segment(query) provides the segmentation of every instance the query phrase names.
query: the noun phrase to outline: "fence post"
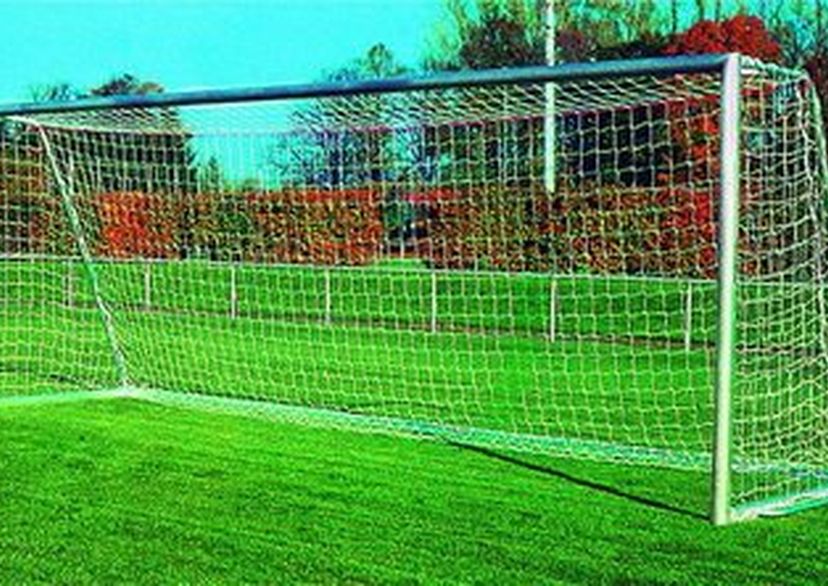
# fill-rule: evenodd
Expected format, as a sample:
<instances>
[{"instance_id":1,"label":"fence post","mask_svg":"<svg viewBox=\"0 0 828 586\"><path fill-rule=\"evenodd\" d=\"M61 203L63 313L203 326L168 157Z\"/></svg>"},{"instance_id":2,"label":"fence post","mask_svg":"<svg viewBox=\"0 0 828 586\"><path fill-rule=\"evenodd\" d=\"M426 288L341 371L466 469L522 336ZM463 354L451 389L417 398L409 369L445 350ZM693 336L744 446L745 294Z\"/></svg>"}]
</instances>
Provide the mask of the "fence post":
<instances>
[{"instance_id":1,"label":"fence post","mask_svg":"<svg viewBox=\"0 0 828 586\"><path fill-rule=\"evenodd\" d=\"M152 266L150 262L144 262L144 290L143 301L145 310L150 310L152 306Z\"/></svg>"},{"instance_id":2,"label":"fence post","mask_svg":"<svg viewBox=\"0 0 828 586\"><path fill-rule=\"evenodd\" d=\"M437 283L437 271L431 271L431 298L430 321L430 330L433 334L437 331L438 325L437 321L438 317Z\"/></svg>"},{"instance_id":3,"label":"fence post","mask_svg":"<svg viewBox=\"0 0 828 586\"><path fill-rule=\"evenodd\" d=\"M326 267L324 271L324 321L326 325L330 325L332 322L332 302L331 279L331 271L329 267Z\"/></svg>"},{"instance_id":4,"label":"fence post","mask_svg":"<svg viewBox=\"0 0 828 586\"><path fill-rule=\"evenodd\" d=\"M74 307L74 278L73 271L74 273L72 262L71 260L67 260L66 267L67 265L66 282L66 297L65 301L67 306L71 308Z\"/></svg>"},{"instance_id":5,"label":"fence post","mask_svg":"<svg viewBox=\"0 0 828 586\"><path fill-rule=\"evenodd\" d=\"M692 282L688 282L685 295L683 328L684 338L684 347L686 352L690 352L692 345L692 323L693 301L693 286Z\"/></svg>"},{"instance_id":6,"label":"fence post","mask_svg":"<svg viewBox=\"0 0 828 586\"><path fill-rule=\"evenodd\" d=\"M238 300L237 283L236 264L231 262L230 267L230 317L234 320L238 314Z\"/></svg>"},{"instance_id":7,"label":"fence post","mask_svg":"<svg viewBox=\"0 0 828 586\"><path fill-rule=\"evenodd\" d=\"M550 284L549 307L549 325L548 336L550 342L555 342L557 333L557 281L553 279Z\"/></svg>"}]
</instances>

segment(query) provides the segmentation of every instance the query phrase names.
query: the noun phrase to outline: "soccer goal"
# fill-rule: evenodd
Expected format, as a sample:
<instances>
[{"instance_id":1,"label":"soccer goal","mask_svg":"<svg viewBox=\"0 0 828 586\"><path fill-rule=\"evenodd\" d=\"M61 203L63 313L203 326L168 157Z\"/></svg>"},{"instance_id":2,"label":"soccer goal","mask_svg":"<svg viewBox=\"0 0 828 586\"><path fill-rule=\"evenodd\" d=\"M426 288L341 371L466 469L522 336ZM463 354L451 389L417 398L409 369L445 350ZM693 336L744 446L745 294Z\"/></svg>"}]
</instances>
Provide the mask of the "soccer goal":
<instances>
[{"instance_id":1,"label":"soccer goal","mask_svg":"<svg viewBox=\"0 0 828 586\"><path fill-rule=\"evenodd\" d=\"M81 100L0 107L0 406L97 397L123 397L322 425L445 439L465 444L643 466L681 468L709 475L714 523L795 511L828 498L828 402L825 299L826 163L821 114L813 85L806 75L731 55L583 64L443 74L431 77Z\"/></svg>"}]
</instances>

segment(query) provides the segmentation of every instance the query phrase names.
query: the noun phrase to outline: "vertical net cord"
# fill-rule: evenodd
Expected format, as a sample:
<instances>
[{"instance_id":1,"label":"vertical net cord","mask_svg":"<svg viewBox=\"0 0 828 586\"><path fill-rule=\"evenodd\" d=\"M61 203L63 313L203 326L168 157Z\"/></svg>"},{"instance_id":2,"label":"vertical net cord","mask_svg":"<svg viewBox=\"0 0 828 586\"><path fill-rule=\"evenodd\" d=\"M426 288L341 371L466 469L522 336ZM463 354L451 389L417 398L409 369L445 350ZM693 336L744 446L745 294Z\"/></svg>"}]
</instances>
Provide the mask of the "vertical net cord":
<instances>
[{"instance_id":1,"label":"vertical net cord","mask_svg":"<svg viewBox=\"0 0 828 586\"><path fill-rule=\"evenodd\" d=\"M826 252L823 231L826 227L824 214L818 214L813 198L809 198L809 210L816 232L816 252L815 256L816 270L818 311L820 323L820 351L822 360L828 362L828 328L824 286L821 281L824 275L824 269L823 256ZM819 170L815 175L822 177L818 181L818 190L823 196L820 200L820 208L824 209L825 199L828 195L828 149L822 124L823 113L819 97L816 88L812 85L809 92L813 119L816 125L817 155Z\"/></svg>"},{"instance_id":2,"label":"vertical net cord","mask_svg":"<svg viewBox=\"0 0 828 586\"><path fill-rule=\"evenodd\" d=\"M89 281L95 305L99 312L112 355L113 361L120 388L125 388L130 384L125 359L116 335L113 319L101 293L97 272L94 266L94 262L83 232L79 215L72 199L72 193L61 173L52 149L51 144L42 126L36 125L37 132L41 139L50 168L57 184L63 206L65 212Z\"/></svg>"}]
</instances>

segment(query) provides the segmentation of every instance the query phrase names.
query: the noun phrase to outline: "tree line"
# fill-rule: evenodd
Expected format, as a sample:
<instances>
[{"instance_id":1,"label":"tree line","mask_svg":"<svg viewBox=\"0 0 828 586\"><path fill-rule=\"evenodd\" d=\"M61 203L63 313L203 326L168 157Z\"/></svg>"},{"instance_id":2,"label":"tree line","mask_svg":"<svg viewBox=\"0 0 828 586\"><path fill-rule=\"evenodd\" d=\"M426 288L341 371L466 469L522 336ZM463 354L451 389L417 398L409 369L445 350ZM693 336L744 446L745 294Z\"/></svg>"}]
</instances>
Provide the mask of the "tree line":
<instances>
[{"instance_id":1,"label":"tree line","mask_svg":"<svg viewBox=\"0 0 828 586\"><path fill-rule=\"evenodd\" d=\"M87 209L90 225L100 226L99 253L114 256L148 255L182 257L192 253L218 259L250 258L297 262L335 262L338 254L354 265L372 261L371 249L416 254L441 266L491 266L513 270L548 270L555 259L580 257L594 269L623 271L656 270L664 257L681 258L681 251L691 251L684 265L673 269L705 277L714 263L709 235L713 205L711 192L665 190L621 196L622 190L637 182L655 184L656 178L626 177L602 188L597 166L576 169L588 198L551 200L531 182L490 190L503 176L503 161L525 165L538 164L526 145L542 144L543 125L532 119L513 123L508 141L496 123L460 129L428 125L411 134L344 126L337 122L342 103L332 99L307 102L292 114L298 129L309 119L328 128L323 132L300 132L276 149L290 149L291 157L273 155L268 163L278 178L278 189L264 190L256 179L232 178L216 156L200 162L193 137L174 110L164 115L181 126L148 147L146 137L107 136L105 130L76 143L72 169L87 169L84 179L101 195ZM824 101L828 95L828 12L825 0L669 0L556 0L555 61L568 62L735 51L770 62L808 70ZM401 63L387 46L379 44L324 77L331 80L371 79L413 72L492 68L544 64L547 59L547 0L445 0L442 18L428 34L422 61L412 68ZM43 236L44 198L25 195L44 188L36 182L26 186L0 184L0 196L13 200L20 219L4 225L15 233L9 242L24 243ZM64 83L32 87L33 99L68 100L91 96L164 92L162 84L125 74L84 92ZM589 214L592 207L606 214L609 204L620 206L610 214L623 224L616 230L674 233L664 227L694 225L682 230L683 242L656 242L647 256L640 243L611 242L594 228L604 220ZM682 156L694 168L704 169L710 152L699 152L699 144L677 144L682 153L649 152L644 169L657 168L657 158ZM666 206L672 211L642 223L636 208ZM379 118L399 106L392 97L371 102ZM455 184L480 184L467 190L465 203L446 184L447 179ZM609 138L633 153L636 137L616 134ZM458 151L474 163L461 169L450 162ZM514 177L540 176L538 169L512 169ZM108 151L83 150L82 144L111 144ZM14 134L4 132L4 148L16 148ZM566 210L584 225L560 222ZM693 117L703 121L708 114L697 104ZM105 161L97 176L89 172L94 161ZM586 121L599 131L605 121ZM382 165L386 160L403 160L406 164ZM14 182L33 174L16 172Z\"/></svg>"}]
</instances>

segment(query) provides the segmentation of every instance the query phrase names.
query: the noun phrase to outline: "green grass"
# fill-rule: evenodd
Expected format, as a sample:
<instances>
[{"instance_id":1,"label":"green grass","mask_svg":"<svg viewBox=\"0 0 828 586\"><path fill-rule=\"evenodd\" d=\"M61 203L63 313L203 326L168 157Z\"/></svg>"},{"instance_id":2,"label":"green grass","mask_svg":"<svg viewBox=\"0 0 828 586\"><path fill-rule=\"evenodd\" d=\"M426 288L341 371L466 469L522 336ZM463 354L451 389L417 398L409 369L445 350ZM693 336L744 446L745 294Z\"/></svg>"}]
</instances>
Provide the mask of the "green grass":
<instances>
[{"instance_id":1,"label":"green grass","mask_svg":"<svg viewBox=\"0 0 828 586\"><path fill-rule=\"evenodd\" d=\"M0 574L32 581L215 581L488 582L722 582L806 582L810 571L826 571L823 562L805 562L827 543L817 530L825 512L713 531L701 519L708 507L708 474L521 455L481 439L495 452L172 408L122 400L115 402L0 409ZM556 277L556 342L548 341L551 277L438 272L433 315L432 274L407 264L331 271L297 267L236 268L237 316L230 316L231 267L188 262L154 265L147 307L143 265L107 264L96 267L134 385L481 428L667 449L687 454L710 453L716 289L709 283L693 283L690 348L684 346L686 282L662 280ZM69 297L65 264L28 262L0 265L0 396L112 388L119 383L88 282L75 275ZM739 363L765 399L741 405L752 435L775 438L780 457L795 445L809 445L819 379L811 363L764 351ZM813 337L812 295L799 286L755 287L740 290L747 317L742 332L767 346ZM809 481L770 472L736 475L736 490L761 499L763 482L776 490L796 490Z\"/></svg>"},{"instance_id":2,"label":"green grass","mask_svg":"<svg viewBox=\"0 0 828 586\"><path fill-rule=\"evenodd\" d=\"M828 576L826 560L828 509L716 530L683 509L698 510L707 498L704 476L669 471L510 455L505 458L435 443L302 427L194 411L178 411L125 400L0 411L0 581L18 583L239 583L428 583L821 584ZM680 510L661 509L659 503L670 503Z\"/></svg>"},{"instance_id":3,"label":"green grass","mask_svg":"<svg viewBox=\"0 0 828 586\"><path fill-rule=\"evenodd\" d=\"M221 314L184 315L162 311L133 311L128 315L116 313L117 329L133 385L246 398L271 399L294 405L347 410L356 413L430 421L510 432L593 439L607 442L663 448L698 453L707 450L712 422L710 351L704 347L691 350L654 346L644 352L636 345L567 340L552 344L540 337L455 331L431 333L421 329L372 327L356 324L326 326L318 320L233 319ZM5 341L4 378L0 377L2 394L37 393L45 389L110 388L118 384L107 342L96 309L54 306L38 309L10 307L2 325L10 330L39 332Z\"/></svg>"},{"instance_id":4,"label":"green grass","mask_svg":"<svg viewBox=\"0 0 828 586\"><path fill-rule=\"evenodd\" d=\"M681 344L683 340L683 310L687 283L672 280L589 278L585 275L550 278L546 275L439 271L436 276L419 265L398 263L359 268L335 268L330 270L330 317L337 323L429 329L432 317L432 285L436 293L436 323L441 330L474 330L488 332L503 332L542 337L549 332L550 282L555 281L558 308L556 329L559 336L632 337ZM325 269L296 266L238 266L188 262L154 264L151 268L152 308L163 311L183 311L225 315L229 312L231 271L235 272L239 316L263 319L322 320L325 316ZM134 307L143 305L146 264L110 264L97 267L105 296L117 306ZM715 329L715 285L701 282L693 284L693 343L711 343ZM89 303L88 293L79 300Z\"/></svg>"}]
</instances>

